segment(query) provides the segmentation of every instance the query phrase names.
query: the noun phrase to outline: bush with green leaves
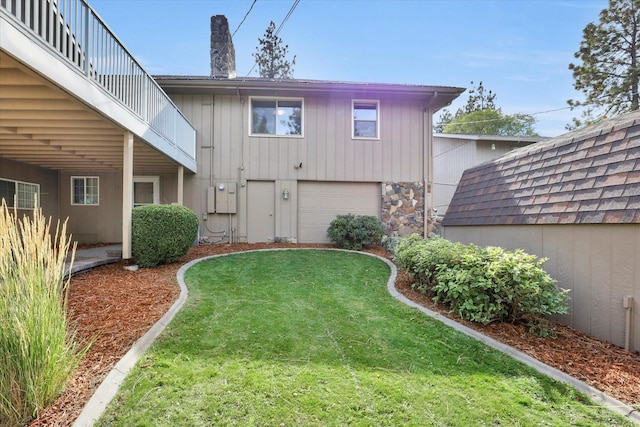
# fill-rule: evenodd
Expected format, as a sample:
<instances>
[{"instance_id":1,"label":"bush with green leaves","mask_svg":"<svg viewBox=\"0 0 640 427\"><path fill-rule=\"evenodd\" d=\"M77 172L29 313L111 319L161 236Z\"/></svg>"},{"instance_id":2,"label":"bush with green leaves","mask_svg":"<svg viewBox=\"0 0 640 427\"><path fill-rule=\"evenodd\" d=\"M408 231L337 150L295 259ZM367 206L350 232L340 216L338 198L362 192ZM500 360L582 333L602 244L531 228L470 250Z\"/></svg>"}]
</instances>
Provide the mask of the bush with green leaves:
<instances>
[{"instance_id":1,"label":"bush with green leaves","mask_svg":"<svg viewBox=\"0 0 640 427\"><path fill-rule=\"evenodd\" d=\"M559 289L554 281L542 267L546 259L540 259L521 250L510 251L497 247L482 248L475 245L464 245L460 243L453 243L440 238L426 240L414 235L399 241L394 262L411 274L420 290L432 294L435 301L448 304L452 311L464 319L485 324L496 321L515 321L526 320L534 323L546 315L567 313L568 290Z\"/></svg>"},{"instance_id":2,"label":"bush with green leaves","mask_svg":"<svg viewBox=\"0 0 640 427\"><path fill-rule=\"evenodd\" d=\"M166 264L174 262L187 253L197 237L199 222L197 214L184 206L174 205L147 205L134 208L132 215L132 257L140 267L154 267L160 264Z\"/></svg>"},{"instance_id":3,"label":"bush with green leaves","mask_svg":"<svg viewBox=\"0 0 640 427\"><path fill-rule=\"evenodd\" d=\"M329 239L338 246L343 248L357 250L362 249L364 246L381 244L382 238L384 234L384 225L376 216L356 216L352 214L346 214L344 215L339 215L331 222L327 232Z\"/></svg>"}]
</instances>

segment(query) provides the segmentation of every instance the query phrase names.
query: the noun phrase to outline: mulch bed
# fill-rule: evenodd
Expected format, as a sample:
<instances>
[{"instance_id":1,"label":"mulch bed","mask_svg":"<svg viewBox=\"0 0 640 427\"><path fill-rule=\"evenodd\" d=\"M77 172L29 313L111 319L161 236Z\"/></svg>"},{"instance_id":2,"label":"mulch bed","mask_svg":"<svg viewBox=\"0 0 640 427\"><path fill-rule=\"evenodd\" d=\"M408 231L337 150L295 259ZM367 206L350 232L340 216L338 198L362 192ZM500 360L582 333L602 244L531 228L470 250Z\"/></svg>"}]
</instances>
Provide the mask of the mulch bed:
<instances>
[{"instance_id":1,"label":"mulch bed","mask_svg":"<svg viewBox=\"0 0 640 427\"><path fill-rule=\"evenodd\" d=\"M141 336L164 314L177 298L180 292L176 277L177 270L186 262L209 255L268 248L331 247L327 245L299 245L283 244L225 244L194 247L179 263L135 271L124 270L125 262L100 267L72 278L69 295L69 314L77 332L77 337L85 342L91 342L91 346L63 394L36 419L29 426L70 426L80 413L84 405L112 368ZM550 324L555 328L557 339L539 338L530 334L525 325L498 323L483 326L462 321L449 314L445 307L435 305L431 299L411 289L412 280L407 273L399 272L395 285L401 293L418 303L479 331L591 385L626 404L640 405L640 354L627 352L620 348L587 336L570 328L556 324ZM387 253L380 249L369 251L388 258Z\"/></svg>"}]
</instances>

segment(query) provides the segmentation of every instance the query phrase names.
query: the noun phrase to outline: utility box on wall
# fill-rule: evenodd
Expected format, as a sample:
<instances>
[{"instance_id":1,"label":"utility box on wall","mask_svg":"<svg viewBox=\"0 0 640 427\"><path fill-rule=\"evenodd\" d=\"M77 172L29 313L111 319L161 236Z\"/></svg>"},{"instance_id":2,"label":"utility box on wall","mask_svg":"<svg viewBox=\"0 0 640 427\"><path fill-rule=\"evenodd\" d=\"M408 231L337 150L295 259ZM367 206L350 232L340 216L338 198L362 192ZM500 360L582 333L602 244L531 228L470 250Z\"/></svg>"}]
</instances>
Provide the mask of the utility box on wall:
<instances>
[{"instance_id":1,"label":"utility box on wall","mask_svg":"<svg viewBox=\"0 0 640 427\"><path fill-rule=\"evenodd\" d=\"M209 187L207 193L207 209L208 213L233 214L238 213L236 212L237 206L237 184L234 182L217 182L214 187Z\"/></svg>"}]
</instances>

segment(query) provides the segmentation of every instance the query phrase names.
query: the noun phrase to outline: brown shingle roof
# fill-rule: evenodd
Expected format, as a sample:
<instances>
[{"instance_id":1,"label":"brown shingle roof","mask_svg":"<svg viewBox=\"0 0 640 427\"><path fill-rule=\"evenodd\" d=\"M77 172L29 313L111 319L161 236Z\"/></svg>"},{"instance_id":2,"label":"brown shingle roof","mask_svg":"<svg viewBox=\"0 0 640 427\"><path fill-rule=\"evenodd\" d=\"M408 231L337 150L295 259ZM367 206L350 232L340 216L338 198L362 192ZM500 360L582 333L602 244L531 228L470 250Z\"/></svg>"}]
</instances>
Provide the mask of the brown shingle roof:
<instances>
[{"instance_id":1,"label":"brown shingle roof","mask_svg":"<svg viewBox=\"0 0 640 427\"><path fill-rule=\"evenodd\" d=\"M500 158L466 170L462 177L444 218L443 225L565 224L602 223L640 223L640 112L632 112L596 125L515 150Z\"/></svg>"}]
</instances>

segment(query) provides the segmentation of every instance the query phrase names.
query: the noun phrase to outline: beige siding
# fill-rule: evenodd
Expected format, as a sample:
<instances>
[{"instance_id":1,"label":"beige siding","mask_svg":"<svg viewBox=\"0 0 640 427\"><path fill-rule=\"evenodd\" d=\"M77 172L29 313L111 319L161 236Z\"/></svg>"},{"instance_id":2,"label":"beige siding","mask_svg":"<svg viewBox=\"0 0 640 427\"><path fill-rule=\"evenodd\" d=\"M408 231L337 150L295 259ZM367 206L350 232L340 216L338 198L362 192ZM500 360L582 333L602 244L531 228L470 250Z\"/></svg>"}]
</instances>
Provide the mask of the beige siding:
<instances>
[{"instance_id":1,"label":"beige siding","mask_svg":"<svg viewBox=\"0 0 640 427\"><path fill-rule=\"evenodd\" d=\"M299 243L329 243L326 233L330 223L339 214L372 215L379 218L381 210L381 183L337 183L315 182L300 182L298 186L299 219L298 234Z\"/></svg>"},{"instance_id":2,"label":"beige siding","mask_svg":"<svg viewBox=\"0 0 640 427\"><path fill-rule=\"evenodd\" d=\"M559 321L569 325L587 334L623 347L625 336L625 312L622 299L627 295L634 297L631 346L633 350L640 351L640 228L637 224L623 225L610 225L505 226L465 227L445 227L444 234L447 239L482 245L497 245L513 249L522 248L541 257L549 257L544 267L562 288L571 289L570 314L559 317Z\"/></svg>"},{"instance_id":3,"label":"beige siding","mask_svg":"<svg viewBox=\"0 0 640 427\"><path fill-rule=\"evenodd\" d=\"M185 204L195 210L201 218L201 234L214 238L233 233L236 241L247 240L248 226L248 204L247 183L251 181L271 181L275 183L275 235L281 238L298 238L298 181L351 182L414 182L423 180L424 143L423 136L424 105L389 99L380 99L380 140L355 140L351 138L351 96L326 97L304 96L303 137L263 137L249 136L250 120L248 95L240 95L173 95L174 102L197 129L198 163L198 175L185 178ZM207 214L207 188L217 181L238 183L238 213L233 215ZM285 202L281 196L283 188L288 188L291 198Z\"/></svg>"}]
</instances>

